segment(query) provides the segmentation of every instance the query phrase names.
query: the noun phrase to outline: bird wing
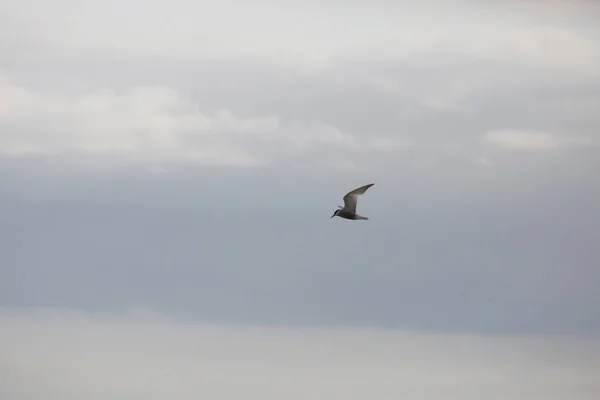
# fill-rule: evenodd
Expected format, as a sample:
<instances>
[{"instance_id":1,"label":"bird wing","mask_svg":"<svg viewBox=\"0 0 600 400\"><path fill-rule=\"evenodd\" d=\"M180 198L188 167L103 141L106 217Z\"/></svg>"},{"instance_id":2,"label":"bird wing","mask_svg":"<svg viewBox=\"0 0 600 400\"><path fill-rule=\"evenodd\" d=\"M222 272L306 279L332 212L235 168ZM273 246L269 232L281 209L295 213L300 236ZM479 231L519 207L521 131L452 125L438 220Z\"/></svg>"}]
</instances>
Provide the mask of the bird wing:
<instances>
[{"instance_id":1,"label":"bird wing","mask_svg":"<svg viewBox=\"0 0 600 400\"><path fill-rule=\"evenodd\" d=\"M357 196L365 193L367 189L374 185L374 183L371 183L358 188L351 191L346 194L343 198L345 206L343 207L344 211L355 213L357 204Z\"/></svg>"}]
</instances>

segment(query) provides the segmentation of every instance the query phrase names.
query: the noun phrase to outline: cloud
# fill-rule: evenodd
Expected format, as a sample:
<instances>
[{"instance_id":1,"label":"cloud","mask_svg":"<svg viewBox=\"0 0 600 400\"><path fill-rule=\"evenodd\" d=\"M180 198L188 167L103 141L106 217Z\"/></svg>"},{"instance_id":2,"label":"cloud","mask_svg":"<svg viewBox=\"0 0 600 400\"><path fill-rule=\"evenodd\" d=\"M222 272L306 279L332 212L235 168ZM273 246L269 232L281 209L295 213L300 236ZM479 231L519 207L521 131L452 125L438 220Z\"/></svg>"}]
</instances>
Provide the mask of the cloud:
<instances>
[{"instance_id":1,"label":"cloud","mask_svg":"<svg viewBox=\"0 0 600 400\"><path fill-rule=\"evenodd\" d=\"M576 96L569 93L559 98L555 98L540 102L536 106L536 111L540 111L546 115L556 117L563 121L567 121L573 123L588 124L592 121L600 107L600 97L597 93L593 94L584 94Z\"/></svg>"},{"instance_id":2,"label":"cloud","mask_svg":"<svg viewBox=\"0 0 600 400\"><path fill-rule=\"evenodd\" d=\"M540 16L540 10L522 8L521 18L514 18L514 8L490 7L480 9L476 18L464 12L469 3L448 5L440 1L428 1L421 5L404 2L354 2L340 11L340 1L316 2L288 2L284 7L273 1L261 1L250 5L242 1L219 3L202 1L193 3L174 1L167 7L162 3L150 3L133 0L122 1L117 8L109 3L88 4L85 8L75 7L73 3L64 0L60 6L50 7L36 0L29 0L29 8L37 11L24 13L21 3L12 2L7 8L7 24L18 25L21 29L10 36L28 43L77 51L82 49L107 50L151 54L187 62L221 59L273 64L311 74L335 67L347 60L367 59L380 61L441 52L489 58L514 63L524 63L559 73L578 71L598 77L599 48L588 33L573 31L571 24L566 27L550 26L559 16L547 7L544 13L547 22L536 27L529 22ZM135 17L136 30L130 29L130 21ZM309 32L304 28L308 25L312 26Z\"/></svg>"},{"instance_id":3,"label":"cloud","mask_svg":"<svg viewBox=\"0 0 600 400\"><path fill-rule=\"evenodd\" d=\"M587 29L585 8L592 15L594 5L528 5L516 16L514 8L501 6L479 7L475 16L467 1L451 5L435 0L422 5L387 2L354 2L340 10L341 2L289 2L283 7L273 1L216 3L179 1L147 4L138 0L80 6L65 0L51 6L38 0L29 0L27 10L21 2L10 1L0 21L3 36L11 40L0 41L0 69L5 78L0 84L1 152L15 156L77 152L117 156L146 163L168 160L214 165L265 166L286 163L311 163L357 169L379 162L382 158L401 159L409 148L419 148L421 158L429 157L422 149L454 144L475 149L485 132L496 131L506 125L544 131L563 131L590 137L598 131L596 119L590 111L581 119L565 116L572 111L548 115L546 102L579 104L584 86L593 92L600 83L600 45L596 31ZM463 157L476 160L478 148ZM552 139L540 139L551 146Z\"/></svg>"},{"instance_id":4,"label":"cloud","mask_svg":"<svg viewBox=\"0 0 600 400\"><path fill-rule=\"evenodd\" d=\"M486 133L483 139L486 145L492 146L508 150L525 151L546 151L555 150L566 145L575 145L582 144L586 145L592 143L591 138L581 137L568 137L546 132L539 131L509 130L497 130Z\"/></svg>"},{"instance_id":5,"label":"cloud","mask_svg":"<svg viewBox=\"0 0 600 400\"><path fill-rule=\"evenodd\" d=\"M454 398L479 399L483 396L489 399L594 399L599 390L600 342L592 338L538 336L526 337L495 337L433 334L340 327L305 328L220 325L175 320L144 312L96 315L57 309L27 310L5 309L0 314L2 346L0 350L0 392L14 400L82 398L95 399L127 399L133 397L153 399L231 399L245 397L303 399L311 397L396 399L402 397L428 400Z\"/></svg>"},{"instance_id":6,"label":"cloud","mask_svg":"<svg viewBox=\"0 0 600 400\"><path fill-rule=\"evenodd\" d=\"M600 64L600 47L597 41L580 33L566 29L549 26L531 26L515 27L495 25L480 29L481 38L487 38L485 42L477 40L468 40L465 36L465 53L478 58L488 58L498 61L502 60L534 70L552 75L569 76L574 79L581 79L583 74L587 78L600 78L600 74L597 68Z\"/></svg>"},{"instance_id":7,"label":"cloud","mask_svg":"<svg viewBox=\"0 0 600 400\"><path fill-rule=\"evenodd\" d=\"M227 109L219 109L211 113L201 111L196 103L173 88L163 85L131 88L118 92L111 89L102 89L77 95L68 95L60 93L37 93L3 79L0 82L0 124L5 130L0 139L0 152L6 155L83 153L116 155L138 162L177 161L216 165L257 166L301 156L324 146L334 150L323 163L348 163L346 159L339 157L346 151L383 151L393 147L393 141L375 137L360 141L335 127L319 121L287 121L277 115L251 116L240 116Z\"/></svg>"}]
</instances>

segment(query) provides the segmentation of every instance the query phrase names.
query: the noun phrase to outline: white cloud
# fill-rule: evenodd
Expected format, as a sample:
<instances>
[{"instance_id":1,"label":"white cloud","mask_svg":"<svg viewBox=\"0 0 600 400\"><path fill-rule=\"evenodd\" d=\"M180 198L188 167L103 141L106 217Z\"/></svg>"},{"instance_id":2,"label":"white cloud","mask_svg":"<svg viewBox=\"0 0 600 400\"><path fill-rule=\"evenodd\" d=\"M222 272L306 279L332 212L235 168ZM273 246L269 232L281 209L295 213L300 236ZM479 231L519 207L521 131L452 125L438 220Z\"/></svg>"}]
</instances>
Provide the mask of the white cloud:
<instances>
[{"instance_id":1,"label":"white cloud","mask_svg":"<svg viewBox=\"0 0 600 400\"><path fill-rule=\"evenodd\" d=\"M539 72L557 73L575 78L580 78L575 74L584 74L586 78L592 77L596 78L600 77L600 46L597 38L588 37L581 33L563 28L548 26L525 26L521 27L492 25L481 29L477 33L480 38L476 39L465 37L465 52L475 57L484 57L516 65L523 65ZM485 37L485 41L479 39Z\"/></svg>"},{"instance_id":2,"label":"white cloud","mask_svg":"<svg viewBox=\"0 0 600 400\"><path fill-rule=\"evenodd\" d=\"M535 97L519 110L528 115L487 115L495 105L521 93L522 84L528 96L549 92L548 100L559 102L566 97L558 86L584 83L593 89L600 76L600 38L596 30L586 29L584 9L594 12L592 5L530 5L519 8L497 5L473 8L471 2L448 3L434 0L418 5L399 2L292 1L282 5L271 0L255 2L144 2L137 0L81 4L67 0L50 3L39 0L10 1L0 18L0 68L14 81L0 81L0 153L15 155L86 153L115 155L144 163L174 160L210 164L257 166L308 158L313 154L320 164L361 167L354 153L392 151L452 132L452 140L466 145L471 139L459 132L478 131L501 123L518 127L527 118L542 130L555 128L595 136L596 128L579 129L582 112L576 92L561 105L543 106ZM517 150L551 150L576 141L543 132L490 132L483 141L489 146ZM541 120L544 107L570 109L564 126L556 127L556 117ZM137 81L130 72L144 68L148 59L158 59L157 66ZM248 70L268 71L249 86L249 76L231 72ZM93 87L101 82L104 88L76 94L79 83ZM591 102L584 116L587 121L594 121ZM261 113L242 114L243 109L262 109ZM227 79L219 80L219 66L223 66ZM51 86L55 92L43 93L39 87ZM196 66L207 74L191 72ZM131 81L142 82L145 86L133 86ZM37 65L51 64L47 71Z\"/></svg>"},{"instance_id":3,"label":"white cloud","mask_svg":"<svg viewBox=\"0 0 600 400\"><path fill-rule=\"evenodd\" d=\"M93 316L58 310L5 310L0 313L0 393L9 394L11 400L62 399L128 399L132 397L150 399L231 399L243 397L269 399L343 398L350 399L376 398L381 399L415 398L427 400L453 398L468 399L594 399L600 390L600 341L565 337L493 337L428 334L342 327L332 328L306 328L231 326L181 322L144 314L100 315Z\"/></svg>"},{"instance_id":4,"label":"white cloud","mask_svg":"<svg viewBox=\"0 0 600 400\"><path fill-rule=\"evenodd\" d=\"M584 137L571 137L540 131L516 130L507 129L505 130L496 130L486 133L483 139L485 145L501 148L508 150L523 151L546 151L555 150L566 145L571 145L588 144L592 143L591 139Z\"/></svg>"},{"instance_id":5,"label":"white cloud","mask_svg":"<svg viewBox=\"0 0 600 400\"><path fill-rule=\"evenodd\" d=\"M87 3L85 7L77 7L71 2L49 5L31 0L26 8L20 2L6 8L9 21L18 26L22 40L58 48L74 50L112 49L118 51L151 54L184 62L214 59L250 60L275 64L305 71L317 71L333 67L340 60L404 59L419 54L448 53L490 58L512 64L525 63L539 69L571 74L577 72L599 76L600 50L592 35L574 29L572 24L567 27L548 27L541 12L521 13L516 20L514 8L501 9L492 6L474 9L472 4L451 4L439 1L428 1L420 5L403 2L355 2L342 4L338 2L287 2L285 6L273 1L216 3L201 1L192 3L188 2L150 3L137 0L126 0L118 2ZM137 29L130 29L133 18Z\"/></svg>"},{"instance_id":6,"label":"white cloud","mask_svg":"<svg viewBox=\"0 0 600 400\"><path fill-rule=\"evenodd\" d=\"M361 141L328 124L317 121L284 121L277 115L250 117L236 115L229 110L219 110L211 113L201 111L193 101L172 88L165 86L133 87L121 92L104 89L78 95L67 95L60 93L37 93L16 85L5 79L0 79L0 126L4 129L0 135L0 153L17 155L30 154L63 154L83 152L93 154L117 155L133 161L147 162L176 160L196 163L252 166L284 160L288 157L309 154L316 148L327 146L335 148L324 162L345 163L340 158L348 151L385 151L380 138L374 137Z\"/></svg>"}]
</instances>

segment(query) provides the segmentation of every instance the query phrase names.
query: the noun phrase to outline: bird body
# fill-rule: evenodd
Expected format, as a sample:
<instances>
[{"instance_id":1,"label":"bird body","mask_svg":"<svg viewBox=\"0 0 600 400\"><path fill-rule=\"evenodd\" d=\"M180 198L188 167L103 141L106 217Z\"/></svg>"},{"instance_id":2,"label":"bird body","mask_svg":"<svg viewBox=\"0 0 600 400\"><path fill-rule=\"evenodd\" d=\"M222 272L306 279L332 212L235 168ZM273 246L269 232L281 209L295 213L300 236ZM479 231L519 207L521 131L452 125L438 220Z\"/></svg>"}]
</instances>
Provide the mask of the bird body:
<instances>
[{"instance_id":1,"label":"bird body","mask_svg":"<svg viewBox=\"0 0 600 400\"><path fill-rule=\"evenodd\" d=\"M365 193L367 189L374 185L374 183L371 183L358 188L351 191L346 194L343 198L344 202L344 206L338 206L338 210L335 211L331 218L337 216L341 218L352 220L368 220L368 217L361 216L356 213L357 201L357 196L361 195Z\"/></svg>"}]
</instances>

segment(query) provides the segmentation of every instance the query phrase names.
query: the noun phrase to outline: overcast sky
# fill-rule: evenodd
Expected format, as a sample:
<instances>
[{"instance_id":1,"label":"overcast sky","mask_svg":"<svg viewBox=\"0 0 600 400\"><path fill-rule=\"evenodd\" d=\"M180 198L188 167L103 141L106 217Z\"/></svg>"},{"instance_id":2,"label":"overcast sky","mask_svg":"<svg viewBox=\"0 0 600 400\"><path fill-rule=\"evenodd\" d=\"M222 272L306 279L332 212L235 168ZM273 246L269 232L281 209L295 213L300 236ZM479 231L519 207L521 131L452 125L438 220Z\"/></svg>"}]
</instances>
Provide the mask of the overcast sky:
<instances>
[{"instance_id":1,"label":"overcast sky","mask_svg":"<svg viewBox=\"0 0 600 400\"><path fill-rule=\"evenodd\" d=\"M365 376L363 399L376 386L382 399L410 395L425 399L478 396L505 398L588 398L600 364L597 339L600 334L600 35L600 1L429 1L416 4L399 1L245 1L122 0L118 1L4 0L0 14L0 300L4 350L0 349L0 391L15 399L64 398L67 392L78 398L184 397L238 398L236 389L226 389L226 378L244 373L241 364L257 362L254 345L266 346L265 369L240 384L241 391L269 399L298 393L298 385L309 385L312 395L352 398L342 382ZM218 336L212 329L225 329L216 349L232 348L209 389L197 387L185 365L201 370L211 367L181 354L184 344L193 347L195 333L209 341ZM334 327L354 339L335 348L361 365L355 370L323 373L306 366L327 364L327 355L317 349L338 345ZM373 181L375 185L359 200L358 210L368 221L329 219L347 191ZM265 389L261 381L281 368L277 346L268 346L271 339L299 343L278 385ZM71 385L80 350L110 382L95 382L92 372ZM121 382L105 356L124 352L122 369L157 368ZM419 377L432 376L432 386L396 384L389 376L413 368ZM147 387L165 363L186 376L166 382L163 391ZM133 309L153 314L166 328L135 347L148 330ZM428 361L417 365L410 360L388 365L386 356L402 358L413 341ZM462 381L483 368L505 371L477 377L475 387ZM566 353L573 362L573 378L560 369ZM51 372L38 365L45 356L63 372ZM455 381L444 374L438 365L457 366ZM246 341L247 323L258 327L254 339ZM529 360L525 339L540 346ZM442 354L429 348L446 345L460 348ZM488 360L509 351L507 365ZM27 340L49 336L36 347ZM476 341L473 358L464 349ZM565 335L557 342L547 342L553 334ZM144 345L160 348L147 355ZM313 376L306 383L295 374Z\"/></svg>"}]
</instances>

